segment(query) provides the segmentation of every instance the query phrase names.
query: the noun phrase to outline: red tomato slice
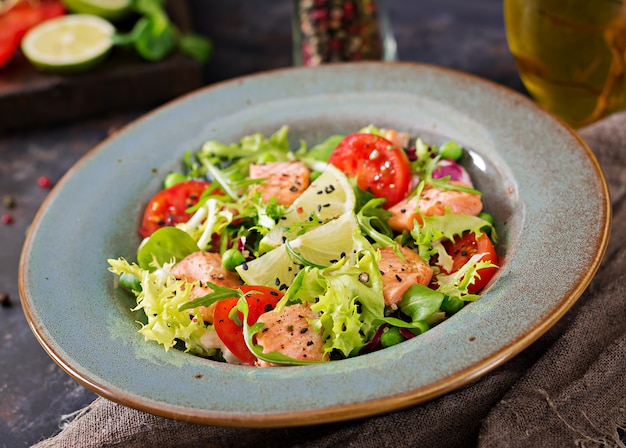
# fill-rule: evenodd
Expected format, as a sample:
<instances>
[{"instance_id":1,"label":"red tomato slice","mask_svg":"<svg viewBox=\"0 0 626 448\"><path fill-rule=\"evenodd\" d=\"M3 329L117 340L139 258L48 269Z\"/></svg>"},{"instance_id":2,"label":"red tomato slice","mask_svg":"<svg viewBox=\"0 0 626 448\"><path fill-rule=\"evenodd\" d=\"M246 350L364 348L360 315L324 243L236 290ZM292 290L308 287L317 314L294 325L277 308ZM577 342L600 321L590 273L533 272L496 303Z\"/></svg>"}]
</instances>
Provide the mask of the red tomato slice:
<instances>
[{"instance_id":1,"label":"red tomato slice","mask_svg":"<svg viewBox=\"0 0 626 448\"><path fill-rule=\"evenodd\" d=\"M472 232L467 232L453 242L449 241L444 243L444 247L453 260L453 265L451 273L458 271L461 267L465 265L473 255L482 253L486 254L479 261L490 261L497 266L498 262L498 257L492 242L487 234L482 232L480 237L476 240L476 235ZM468 286L468 292L474 294L481 290L491 279L494 275L498 268L492 267L478 270L481 279L476 279L475 283Z\"/></svg>"},{"instance_id":2,"label":"red tomato slice","mask_svg":"<svg viewBox=\"0 0 626 448\"><path fill-rule=\"evenodd\" d=\"M347 136L336 147L329 158L329 162L339 168L348 176L355 177L359 188L369 191L377 197L387 199L383 207L388 208L404 198L408 190L411 177L411 169L409 161L403 149L394 145L383 137L373 134L356 133Z\"/></svg>"},{"instance_id":3,"label":"red tomato slice","mask_svg":"<svg viewBox=\"0 0 626 448\"><path fill-rule=\"evenodd\" d=\"M0 30L8 30L13 32L18 42L29 29L38 24L46 20L66 14L65 9L62 3L56 0L40 0L36 2L31 2L23 1L19 2L8 11L0 16Z\"/></svg>"},{"instance_id":4,"label":"red tomato slice","mask_svg":"<svg viewBox=\"0 0 626 448\"><path fill-rule=\"evenodd\" d=\"M192 215L186 212L186 209L196 205L201 195L212 183L196 180L190 180L176 184L169 188L159 191L149 202L144 213L141 228L139 232L142 237L146 238L160 228L186 222L190 219Z\"/></svg>"},{"instance_id":5,"label":"red tomato slice","mask_svg":"<svg viewBox=\"0 0 626 448\"><path fill-rule=\"evenodd\" d=\"M243 329L234 321L228 316L237 303L239 298L232 298L223 300L217 303L214 312L214 327L219 337L226 347L240 360L245 364L254 365L257 359L249 350L244 340ZM239 287L245 295L249 310L247 321L248 325L253 325L258 319L260 315L273 309L284 294L282 292L269 287L257 285L253 286L248 285ZM243 319L242 313L238 312L239 320ZM253 291L260 293L248 294Z\"/></svg>"}]
</instances>

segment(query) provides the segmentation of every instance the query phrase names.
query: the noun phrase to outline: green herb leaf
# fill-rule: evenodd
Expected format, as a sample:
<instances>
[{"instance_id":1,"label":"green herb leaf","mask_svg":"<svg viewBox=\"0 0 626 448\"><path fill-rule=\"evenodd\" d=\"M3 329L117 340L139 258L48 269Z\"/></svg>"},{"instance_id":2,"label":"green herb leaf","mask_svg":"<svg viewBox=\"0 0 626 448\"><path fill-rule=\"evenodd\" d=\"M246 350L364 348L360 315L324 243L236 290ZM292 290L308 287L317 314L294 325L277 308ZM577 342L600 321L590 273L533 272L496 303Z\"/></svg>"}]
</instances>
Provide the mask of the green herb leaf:
<instances>
[{"instance_id":1,"label":"green herb leaf","mask_svg":"<svg viewBox=\"0 0 626 448\"><path fill-rule=\"evenodd\" d=\"M237 297L243 297L245 296L241 290L237 288L237 289L230 288L217 285L211 282L204 283L211 288L211 292L203 296L182 304L179 308L180 311L189 309L193 309L202 306L208 307L214 303L226 299Z\"/></svg>"}]
</instances>

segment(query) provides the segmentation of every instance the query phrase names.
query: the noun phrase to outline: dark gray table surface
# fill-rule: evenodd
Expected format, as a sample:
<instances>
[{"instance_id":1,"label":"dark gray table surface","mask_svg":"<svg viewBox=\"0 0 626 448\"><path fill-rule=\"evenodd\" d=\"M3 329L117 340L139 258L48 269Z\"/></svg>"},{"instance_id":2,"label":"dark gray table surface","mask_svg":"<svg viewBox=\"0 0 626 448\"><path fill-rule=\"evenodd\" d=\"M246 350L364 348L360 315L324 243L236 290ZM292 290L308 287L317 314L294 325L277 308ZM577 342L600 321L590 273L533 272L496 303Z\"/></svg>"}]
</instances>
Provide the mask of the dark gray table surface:
<instances>
[{"instance_id":1,"label":"dark gray table surface","mask_svg":"<svg viewBox=\"0 0 626 448\"><path fill-rule=\"evenodd\" d=\"M26 447L57 432L63 416L77 410L91 402L96 396L62 371L42 349L28 326L20 305L17 280L20 254L26 231L49 190L39 187L36 179L45 175L55 182L82 156L110 134L147 111L131 110L108 116L86 118L80 121L41 128L27 129L0 134L0 197L11 196L16 203L11 209L0 203L0 214L10 213L14 221L10 224L0 224L0 292L9 295L10 305L0 306L0 447ZM506 43L501 0L476 0L469 2L462 0L387 0L390 14L398 44L399 59L436 64L472 73L519 91L524 92ZM211 37L215 44L215 55L203 72L204 83L209 84L247 74L291 65L291 0L256 1L252 0L207 1L191 0L194 26L198 31Z\"/></svg>"}]
</instances>

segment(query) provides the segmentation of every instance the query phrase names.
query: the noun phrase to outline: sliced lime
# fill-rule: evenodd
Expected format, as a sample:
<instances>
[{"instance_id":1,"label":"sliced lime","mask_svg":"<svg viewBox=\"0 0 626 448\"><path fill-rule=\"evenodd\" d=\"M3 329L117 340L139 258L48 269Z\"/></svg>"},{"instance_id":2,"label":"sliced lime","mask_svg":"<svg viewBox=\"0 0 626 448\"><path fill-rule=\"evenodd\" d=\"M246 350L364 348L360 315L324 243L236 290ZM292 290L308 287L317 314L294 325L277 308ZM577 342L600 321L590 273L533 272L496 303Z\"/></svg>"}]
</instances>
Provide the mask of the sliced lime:
<instances>
[{"instance_id":1,"label":"sliced lime","mask_svg":"<svg viewBox=\"0 0 626 448\"><path fill-rule=\"evenodd\" d=\"M283 237L287 234L285 230L300 222L307 222L312 215L323 223L348 213L352 214L355 206L355 196L352 188L344 173L330 164L326 169L294 202L289 208L285 216L260 242L260 252L268 251L282 244Z\"/></svg>"},{"instance_id":2,"label":"sliced lime","mask_svg":"<svg viewBox=\"0 0 626 448\"><path fill-rule=\"evenodd\" d=\"M116 21L127 17L133 13L133 9L131 7L131 0L62 0L63 4L67 7L68 10L74 13L89 14L95 15L112 21Z\"/></svg>"},{"instance_id":3,"label":"sliced lime","mask_svg":"<svg viewBox=\"0 0 626 448\"><path fill-rule=\"evenodd\" d=\"M24 37L21 44L22 51L32 64L41 70L59 73L73 73L85 71L95 66L105 58L112 46L112 39L115 29L111 23L101 18L91 15L81 14L77 15L68 15L46 21L32 28Z\"/></svg>"},{"instance_id":4,"label":"sliced lime","mask_svg":"<svg viewBox=\"0 0 626 448\"><path fill-rule=\"evenodd\" d=\"M350 212L315 228L289 242L289 246L297 255L290 254L288 248L284 244L270 251L256 259L246 264L238 266L236 270L246 284L271 286L281 288L290 286L296 276L306 263L322 266L328 266L338 261L343 257L353 257L353 233L358 227L354 213Z\"/></svg>"}]
</instances>

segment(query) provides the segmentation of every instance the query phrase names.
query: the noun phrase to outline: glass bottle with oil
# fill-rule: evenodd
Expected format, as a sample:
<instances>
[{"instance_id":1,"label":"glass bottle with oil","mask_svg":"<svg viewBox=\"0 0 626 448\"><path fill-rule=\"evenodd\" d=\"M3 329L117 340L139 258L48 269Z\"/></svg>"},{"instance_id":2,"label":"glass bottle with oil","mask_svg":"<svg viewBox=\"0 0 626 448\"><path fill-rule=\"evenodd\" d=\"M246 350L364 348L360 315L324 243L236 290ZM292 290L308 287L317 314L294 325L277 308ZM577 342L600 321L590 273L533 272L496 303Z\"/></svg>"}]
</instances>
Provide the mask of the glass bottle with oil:
<instances>
[{"instance_id":1,"label":"glass bottle with oil","mask_svg":"<svg viewBox=\"0 0 626 448\"><path fill-rule=\"evenodd\" d=\"M504 11L508 43L525 86L538 103L561 118L575 128L591 123L615 111L626 108L626 0L504 0Z\"/></svg>"}]
</instances>

